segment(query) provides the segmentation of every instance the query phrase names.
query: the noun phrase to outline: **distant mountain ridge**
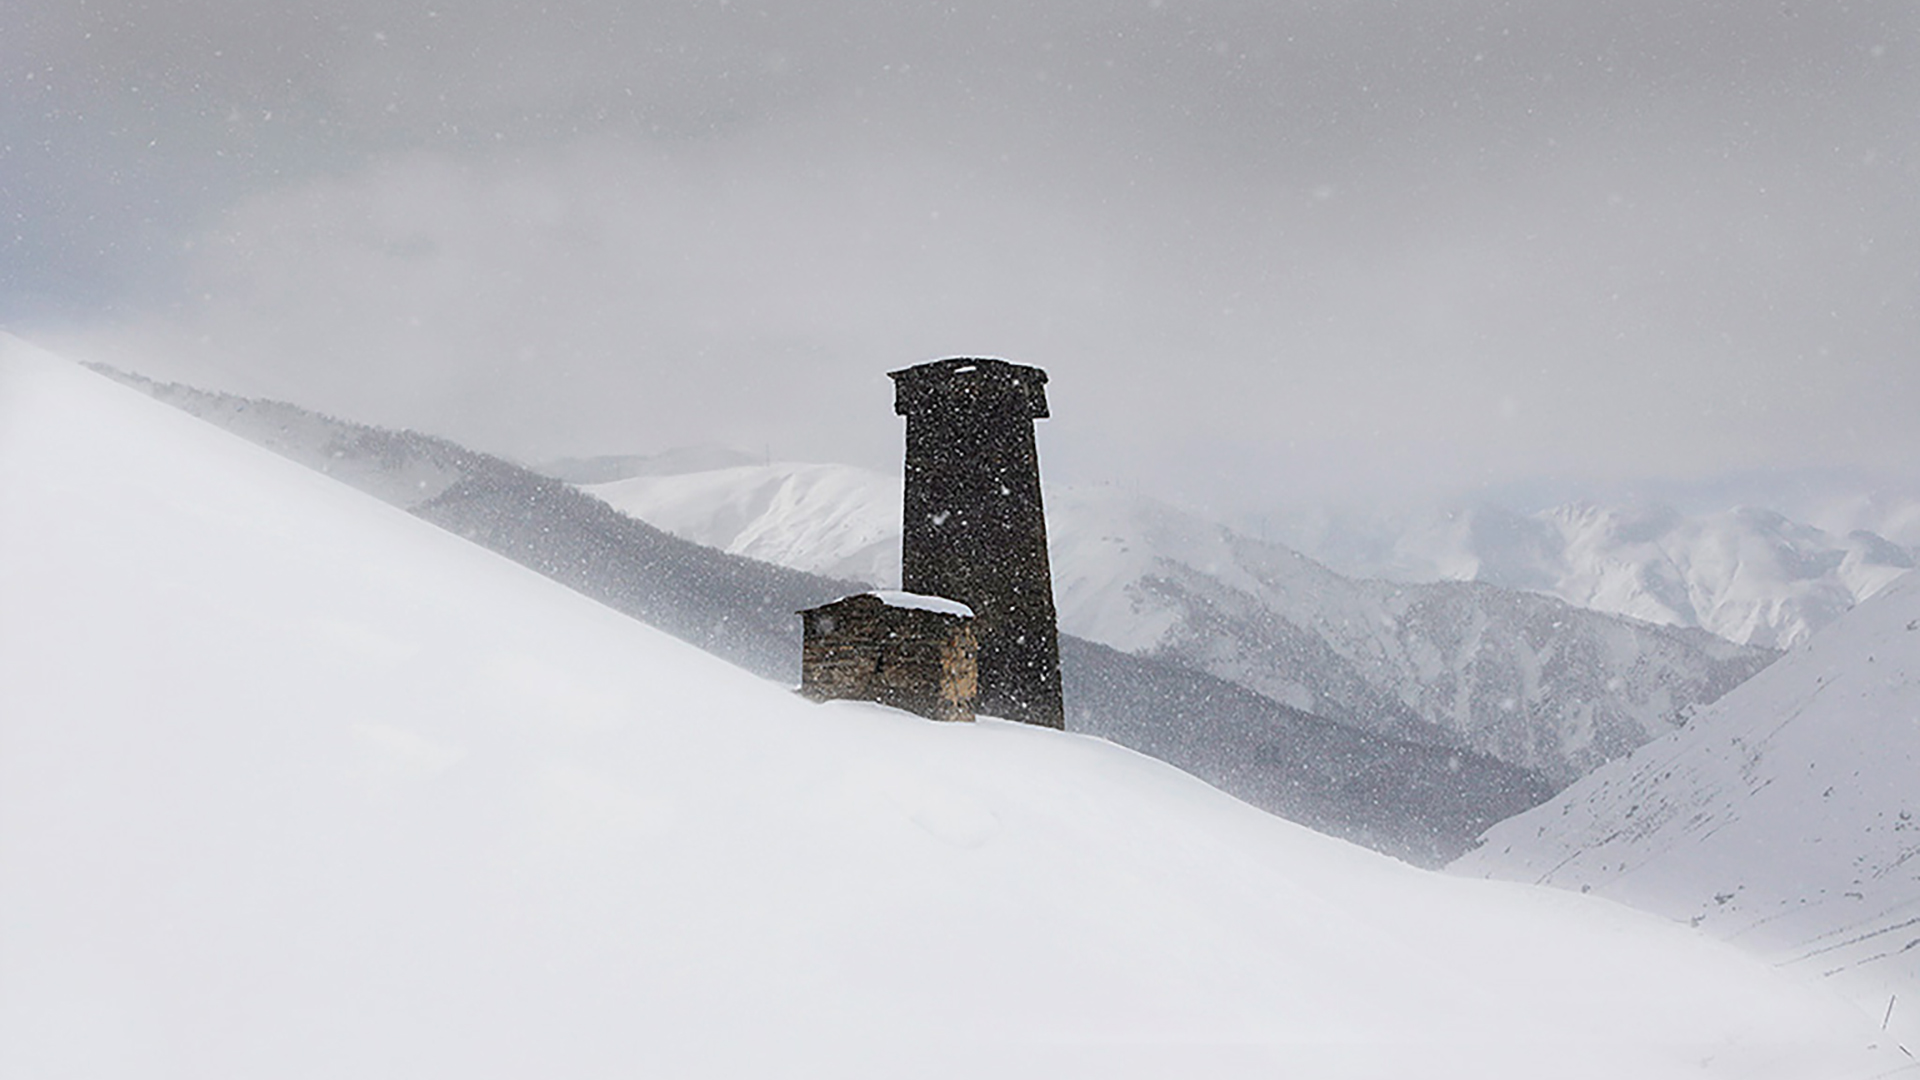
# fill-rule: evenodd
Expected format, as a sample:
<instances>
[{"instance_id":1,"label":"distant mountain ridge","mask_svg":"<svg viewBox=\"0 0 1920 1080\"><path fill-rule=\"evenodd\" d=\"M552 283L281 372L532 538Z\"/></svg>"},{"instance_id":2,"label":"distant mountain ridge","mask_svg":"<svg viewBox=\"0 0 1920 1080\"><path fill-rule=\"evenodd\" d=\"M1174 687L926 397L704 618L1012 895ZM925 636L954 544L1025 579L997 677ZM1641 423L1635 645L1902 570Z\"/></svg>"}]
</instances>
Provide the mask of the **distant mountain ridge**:
<instances>
[{"instance_id":1,"label":"distant mountain ridge","mask_svg":"<svg viewBox=\"0 0 1920 1080\"><path fill-rule=\"evenodd\" d=\"M1609 505L1578 501L1523 515L1492 505L1391 521L1329 524L1310 545L1338 566L1403 581L1476 581L1555 596L1580 607L1638 618L1664 625L1702 629L1736 642L1780 649L1803 640L1916 565L1915 549L1855 524L1869 520L1906 538L1920 504L1877 507L1863 499L1820 509L1820 516L1838 532L1797 521L1775 510L1746 506L1688 514L1658 503Z\"/></svg>"},{"instance_id":2,"label":"distant mountain ridge","mask_svg":"<svg viewBox=\"0 0 1920 1080\"><path fill-rule=\"evenodd\" d=\"M767 678L797 684L800 634L797 612L868 585L725 553L668 534L566 484L439 438L352 424L288 405L216 394L99 369L144 392L362 489ZM1427 745L1359 730L1279 704L1250 690L1179 664L1140 658L1063 634L1062 667L1070 730L1095 734L1159 757L1265 810L1423 865L1437 866L1464 851L1486 826L1547 798L1553 789L1535 773L1456 747Z\"/></svg>"},{"instance_id":3,"label":"distant mountain ridge","mask_svg":"<svg viewBox=\"0 0 1920 1080\"><path fill-rule=\"evenodd\" d=\"M1046 495L1055 590L1063 630L1129 653L1166 658L1237 683L1285 705L1399 738L1477 750L1564 782L1673 728L1689 709L1714 699L1764 666L1774 653L1734 644L1699 631L1664 627L1572 607L1554 598L1474 583L1403 584L1347 579L1281 545L1258 541L1154 501L1106 489L1050 489ZM585 488L609 504L683 537L738 554L882 585L898 583L899 480L846 466L773 463L670 476L638 476Z\"/></svg>"},{"instance_id":4,"label":"distant mountain ridge","mask_svg":"<svg viewBox=\"0 0 1920 1080\"><path fill-rule=\"evenodd\" d=\"M605 455L581 458L561 458L536 465L535 472L577 484L597 483L644 475L666 475L715 469L755 463L762 460L757 456L725 446L704 445L672 449L658 454Z\"/></svg>"}]
</instances>

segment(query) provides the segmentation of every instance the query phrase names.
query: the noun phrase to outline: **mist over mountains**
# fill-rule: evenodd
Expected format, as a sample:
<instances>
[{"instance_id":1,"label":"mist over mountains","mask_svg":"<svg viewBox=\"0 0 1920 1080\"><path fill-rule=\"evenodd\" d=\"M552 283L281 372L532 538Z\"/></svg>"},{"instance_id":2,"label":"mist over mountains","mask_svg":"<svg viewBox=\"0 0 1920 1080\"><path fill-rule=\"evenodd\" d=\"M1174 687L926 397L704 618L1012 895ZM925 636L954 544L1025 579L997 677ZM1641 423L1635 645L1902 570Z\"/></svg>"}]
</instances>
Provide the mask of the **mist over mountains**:
<instances>
[{"instance_id":1,"label":"mist over mountains","mask_svg":"<svg viewBox=\"0 0 1920 1080\"><path fill-rule=\"evenodd\" d=\"M439 438L352 424L289 405L211 393L121 374L130 385L409 511L747 669L787 685L797 684L801 634L797 611L867 587L867 583L796 570L689 542L617 511L573 486ZM1422 865L1436 866L1466 850L1487 825L1549 797L1553 787L1538 773L1479 754L1451 739L1409 740L1341 724L1294 708L1198 669L1129 654L1064 634L1061 661L1069 729L1102 736L1162 758L1266 810Z\"/></svg>"},{"instance_id":2,"label":"mist over mountains","mask_svg":"<svg viewBox=\"0 0 1920 1080\"><path fill-rule=\"evenodd\" d=\"M1239 684L1282 704L1393 737L1473 749L1564 782L1676 726L1690 707L1712 700L1769 662L1772 651L1732 643L1697 630L1659 626L1581 608L1530 592L1471 582L1403 583L1348 579L1282 545L1259 541L1155 501L1108 488L1055 488L1048 493L1049 535L1062 630L1129 653L1168 659ZM647 475L587 487L612 505L686 538L735 553L882 585L898 581L899 480L852 467L775 463L667 476Z\"/></svg>"},{"instance_id":3,"label":"mist over mountains","mask_svg":"<svg viewBox=\"0 0 1920 1080\"><path fill-rule=\"evenodd\" d=\"M1485 844L1453 864L1456 871L1589 889L1702 927L1791 969L1827 979L1862 1007L1888 1013L1915 979L1917 889L1911 777L1915 754L1912 668L1916 578L1900 579L1716 703L1685 710L1683 726L1600 767L1552 800L1541 778L1432 735L1434 742L1391 737L1303 712L1173 654L1137 655L1077 637L1062 638L1071 727L1153 754L1281 816L1429 866L1455 858L1484 831ZM296 408L126 379L149 393L250 437L768 677L790 682L797 636L793 608L858 585L696 545L622 514L573 486L433 437L361 427ZM1279 573L1261 563L1274 545L1236 543L1232 531L1206 525L1207 543L1186 534L1178 514L1142 531L1137 508L1104 519L1066 497L1059 530L1066 551L1090 541L1110 550L1104 580L1120 580L1136 611L1163 615L1133 625L1176 637L1198 607L1137 603L1188 588L1201 595L1252 583L1246 596L1312 596L1331 571ZM715 484L715 475L783 469L765 464L655 477L750 525L767 523L754 505L805 507L789 485ZM844 471L817 466L805 474L843 495L820 538L818 551L871 561L877 540L857 528L880 520ZM1642 632L1707 638L1571 608L1561 602L1475 583L1442 583L1441 590L1479 598L1480 633L1507 617L1528 633L1524 603ZM1317 598L1322 613L1409 590L1386 583L1349 582L1361 600ZM1101 598L1100 574L1067 574L1061 592ZM1126 573L1138 542L1157 572ZM1444 642L1434 623L1403 616L1399 623ZM1893 1035L1912 1042L1912 1020L1903 1013ZM778 543L781 529L759 529L755 543ZM1118 621L1120 605L1090 605ZM1172 550L1193 564L1170 570Z\"/></svg>"},{"instance_id":4,"label":"mist over mountains","mask_svg":"<svg viewBox=\"0 0 1920 1080\"><path fill-rule=\"evenodd\" d=\"M1493 503L1398 517L1333 518L1280 531L1343 572L1414 582L1477 581L1556 596L1575 605L1677 627L1699 628L1736 642L1781 649L1804 639L1914 566L1920 543L1920 494L1869 494L1855 478L1837 478L1825 498L1781 490L1778 503L1703 502L1696 494L1692 510L1682 501L1565 502L1523 514ZM1770 494L1759 489L1736 492L1750 497Z\"/></svg>"},{"instance_id":5,"label":"mist over mountains","mask_svg":"<svg viewBox=\"0 0 1920 1080\"><path fill-rule=\"evenodd\" d=\"M159 1078L1046 1077L1920 1080L1920 177L1920 2L1653 2L767 4L682 0L445 4L20 0L0 27L0 910L0 1077ZM929 724L867 704L799 700L800 609L894 578L899 486L899 440L881 372L939 354L1044 363L1055 420L1041 427L1068 729ZM166 381L114 386L11 335Z\"/></svg>"},{"instance_id":6,"label":"mist over mountains","mask_svg":"<svg viewBox=\"0 0 1920 1080\"><path fill-rule=\"evenodd\" d=\"M1900 1070L1902 1052L1846 1003L1673 924L1606 902L1425 872L1274 818L1159 763L1099 740L1002 721L941 725L858 701L816 705L338 482L0 335L0 719L0 1075L78 1078L323 1075L521 1080L543 1076L1132 1077L1411 1076L1867 1080ZM423 464L469 473L432 498L446 500L489 467L436 440L336 425L324 460ZM569 525L552 507L601 504L503 464L486 486L525 499L536 527ZM267 426L297 440L319 430L280 409ZM1387 800L1413 793L1398 771L1380 777Z\"/></svg>"},{"instance_id":7,"label":"mist over mountains","mask_svg":"<svg viewBox=\"0 0 1920 1080\"><path fill-rule=\"evenodd\" d=\"M1264 805L1427 862L1464 849L1477 829L1544 796L1541 782L1559 786L1681 725L1688 715L1763 668L1775 654L1690 628L1662 626L1573 606L1551 596L1479 582L1352 581L1290 550L1110 488L1051 492L1049 518L1062 631L1081 639L1065 648L1077 723L1165 757ZM752 455L710 447L659 456L577 460L545 471L621 478L576 488L437 440L345 424L290 407L148 384L147 389L322 468L766 675L792 682L798 631L791 612L864 586L898 583L898 482L881 474L841 466L739 463ZM1436 776L1431 814L1413 841L1375 805L1391 761L1410 776ZM1879 574L1890 559L1862 558L1839 566ZM1301 739L1345 749L1300 756ZM1526 772L1481 775L1489 758ZM1450 776L1461 761L1480 762L1463 782ZM1210 690L1195 689L1193 675L1221 680ZM765 562L806 573L779 576ZM747 557L716 561L712 548Z\"/></svg>"}]
</instances>

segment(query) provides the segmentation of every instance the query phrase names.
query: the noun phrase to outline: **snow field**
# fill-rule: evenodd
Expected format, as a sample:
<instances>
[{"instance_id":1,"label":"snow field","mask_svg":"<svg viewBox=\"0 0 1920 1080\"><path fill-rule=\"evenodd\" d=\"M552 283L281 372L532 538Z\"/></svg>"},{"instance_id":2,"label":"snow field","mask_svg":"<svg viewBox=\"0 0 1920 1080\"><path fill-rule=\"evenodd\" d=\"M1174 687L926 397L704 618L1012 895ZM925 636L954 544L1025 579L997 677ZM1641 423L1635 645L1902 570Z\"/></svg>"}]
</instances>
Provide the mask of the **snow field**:
<instances>
[{"instance_id":1,"label":"snow field","mask_svg":"<svg viewBox=\"0 0 1920 1080\"><path fill-rule=\"evenodd\" d=\"M99 1077L972 1076L1773 1076L1870 1077L1903 1063L1857 1010L1676 925L1575 894L1431 875L1264 815L1158 763L1096 740L998 722L945 726L861 704L812 705L380 503L17 342L0 338L0 1075Z\"/></svg>"},{"instance_id":2,"label":"snow field","mask_svg":"<svg viewBox=\"0 0 1920 1080\"><path fill-rule=\"evenodd\" d=\"M1896 996L1888 1027L1911 1046L1920 1045L1920 860L1920 578L1909 573L1695 717L1688 726L1590 774L1546 804L1494 826L1482 847L1454 864L1462 872L1586 889L1696 925L1795 970L1828 979L1878 1018Z\"/></svg>"}]
</instances>

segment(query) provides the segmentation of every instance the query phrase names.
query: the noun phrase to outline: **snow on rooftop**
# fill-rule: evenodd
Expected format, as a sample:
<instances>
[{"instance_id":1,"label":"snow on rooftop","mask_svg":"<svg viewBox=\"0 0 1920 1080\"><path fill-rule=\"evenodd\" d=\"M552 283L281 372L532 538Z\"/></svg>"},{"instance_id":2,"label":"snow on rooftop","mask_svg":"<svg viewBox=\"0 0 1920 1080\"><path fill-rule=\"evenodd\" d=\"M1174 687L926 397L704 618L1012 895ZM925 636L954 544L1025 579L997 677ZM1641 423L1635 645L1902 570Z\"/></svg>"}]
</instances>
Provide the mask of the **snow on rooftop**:
<instances>
[{"instance_id":1,"label":"snow on rooftop","mask_svg":"<svg viewBox=\"0 0 1920 1080\"><path fill-rule=\"evenodd\" d=\"M941 597L894 590L873 590L862 595L873 596L889 607L922 610L967 617L973 617L975 613L971 607L961 602Z\"/></svg>"},{"instance_id":2,"label":"snow on rooftop","mask_svg":"<svg viewBox=\"0 0 1920 1080\"><path fill-rule=\"evenodd\" d=\"M1173 769L1099 740L1000 722L939 726L865 703L812 704L358 492L0 334L0 915L0 1075L76 1077L431 1076L481 1080L633 1076L1038 1077L1869 1077L1906 1064L1859 1011L1675 924L1587 896L1427 873L1258 812Z\"/></svg>"}]
</instances>

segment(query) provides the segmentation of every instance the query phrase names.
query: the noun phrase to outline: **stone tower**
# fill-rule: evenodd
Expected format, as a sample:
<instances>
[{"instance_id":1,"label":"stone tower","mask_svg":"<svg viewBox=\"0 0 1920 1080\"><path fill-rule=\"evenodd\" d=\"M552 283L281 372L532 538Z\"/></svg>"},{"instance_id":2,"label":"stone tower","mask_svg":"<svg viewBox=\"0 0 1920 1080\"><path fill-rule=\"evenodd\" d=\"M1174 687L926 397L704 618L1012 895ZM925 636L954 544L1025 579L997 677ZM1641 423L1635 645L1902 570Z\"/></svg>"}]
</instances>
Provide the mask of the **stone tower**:
<instances>
[{"instance_id":1,"label":"stone tower","mask_svg":"<svg viewBox=\"0 0 1920 1080\"><path fill-rule=\"evenodd\" d=\"M1048 416L1044 370L987 358L952 358L889 373L896 386L896 412L906 417L902 587L908 592L955 599L973 608L978 646L978 712L1043 726L1064 728L1056 625L1033 421Z\"/></svg>"}]
</instances>

